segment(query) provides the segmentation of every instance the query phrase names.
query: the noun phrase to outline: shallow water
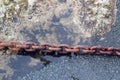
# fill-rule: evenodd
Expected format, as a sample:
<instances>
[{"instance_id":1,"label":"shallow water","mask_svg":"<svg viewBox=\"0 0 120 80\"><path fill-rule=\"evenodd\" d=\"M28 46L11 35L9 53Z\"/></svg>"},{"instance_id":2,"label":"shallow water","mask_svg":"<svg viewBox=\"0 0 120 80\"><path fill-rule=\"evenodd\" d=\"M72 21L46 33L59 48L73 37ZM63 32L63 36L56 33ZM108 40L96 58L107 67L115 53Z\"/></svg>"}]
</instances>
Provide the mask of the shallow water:
<instances>
[{"instance_id":1,"label":"shallow water","mask_svg":"<svg viewBox=\"0 0 120 80\"><path fill-rule=\"evenodd\" d=\"M36 54L37 55L4 55L0 56L0 79L3 80L92 80L119 80L120 78L119 74L120 72L120 67L119 69L120 63L120 58L116 56L106 56L88 55L80 55L71 59L67 56L56 57L48 56L40 56ZM117 17L116 23L112 26L112 30L109 32L108 32L101 36L99 35L94 35L91 39L89 44L89 40L88 39L85 43L84 40L80 44L100 45L105 46L110 45L108 46L120 47L119 45L120 43L120 30L119 32L120 26L119 27L120 23L120 4L119 6L120 1L118 0L117 5L118 8ZM32 30L32 33L30 33L26 30L29 30L24 28L21 31L22 35L27 34L26 36L28 36L30 40L31 39L36 42L39 42L35 36L33 36L39 33L44 34L42 35L43 37L45 33L51 33L45 30L38 31L36 30ZM64 42L73 45L71 44L75 41L66 40L66 37L63 37L63 36L57 39L58 42ZM67 35L66 31L64 31L64 29L58 26L62 26L59 24L59 25L57 24L57 28L56 31L59 30L61 35L62 34ZM54 18L53 22L55 22L59 21L59 19ZM59 41L60 38L64 39L62 40L64 41ZM103 36L104 38L104 40L100 40ZM64 2L66 0L60 0ZM56 25L52 25L52 26L56 26Z\"/></svg>"}]
</instances>

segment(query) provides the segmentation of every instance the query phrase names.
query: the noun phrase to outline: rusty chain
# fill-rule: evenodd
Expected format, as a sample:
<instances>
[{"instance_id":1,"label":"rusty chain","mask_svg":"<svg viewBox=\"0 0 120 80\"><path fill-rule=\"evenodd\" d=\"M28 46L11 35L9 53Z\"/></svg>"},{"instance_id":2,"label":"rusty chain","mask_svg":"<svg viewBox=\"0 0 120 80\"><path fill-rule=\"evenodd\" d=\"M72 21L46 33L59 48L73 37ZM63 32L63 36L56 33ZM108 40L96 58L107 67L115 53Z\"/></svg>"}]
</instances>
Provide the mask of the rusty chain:
<instances>
[{"instance_id":1,"label":"rusty chain","mask_svg":"<svg viewBox=\"0 0 120 80\"><path fill-rule=\"evenodd\" d=\"M120 48L110 47L93 46L89 46L83 45L72 46L65 44L55 45L47 43L43 44L39 44L34 42L26 42L23 44L17 41L11 41L7 43L7 42L0 41L0 50L8 49L12 51L18 51L23 50L27 52L31 52L40 51L46 54L55 53L55 55L66 55L74 53L75 54L101 54L114 55L118 55L119 57L120 53Z\"/></svg>"}]
</instances>

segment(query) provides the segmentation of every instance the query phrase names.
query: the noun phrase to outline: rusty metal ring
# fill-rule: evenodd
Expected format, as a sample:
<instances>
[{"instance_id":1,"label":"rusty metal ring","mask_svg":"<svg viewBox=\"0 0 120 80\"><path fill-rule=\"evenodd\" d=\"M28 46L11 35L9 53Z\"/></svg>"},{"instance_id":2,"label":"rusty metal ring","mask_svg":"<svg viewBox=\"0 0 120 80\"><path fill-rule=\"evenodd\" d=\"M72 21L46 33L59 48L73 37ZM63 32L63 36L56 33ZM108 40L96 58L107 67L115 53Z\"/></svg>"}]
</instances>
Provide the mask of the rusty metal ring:
<instances>
[{"instance_id":1,"label":"rusty metal ring","mask_svg":"<svg viewBox=\"0 0 120 80\"><path fill-rule=\"evenodd\" d=\"M32 47L37 45L37 43L31 42L26 42L25 44L26 46L25 51L32 52L36 51L37 50Z\"/></svg>"},{"instance_id":2,"label":"rusty metal ring","mask_svg":"<svg viewBox=\"0 0 120 80\"><path fill-rule=\"evenodd\" d=\"M21 48L15 46L22 43L18 42L19 41L11 41L10 43L9 41L8 47L10 50L15 51L19 51Z\"/></svg>"}]
</instances>

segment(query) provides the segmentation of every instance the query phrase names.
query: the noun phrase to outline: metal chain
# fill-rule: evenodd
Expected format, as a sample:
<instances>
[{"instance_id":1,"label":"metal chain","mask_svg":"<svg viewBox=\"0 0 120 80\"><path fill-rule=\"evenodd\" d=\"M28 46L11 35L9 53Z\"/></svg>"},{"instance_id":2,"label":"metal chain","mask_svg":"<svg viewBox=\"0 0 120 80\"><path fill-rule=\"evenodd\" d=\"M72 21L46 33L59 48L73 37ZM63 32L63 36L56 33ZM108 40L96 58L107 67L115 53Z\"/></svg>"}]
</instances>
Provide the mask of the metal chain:
<instances>
[{"instance_id":1,"label":"metal chain","mask_svg":"<svg viewBox=\"0 0 120 80\"><path fill-rule=\"evenodd\" d=\"M71 46L66 44L62 44L56 45L46 43L44 44L40 44L33 42L26 42L23 44L17 41L11 41L7 43L2 41L0 41L0 50L8 49L12 51L18 51L23 50L27 52L31 52L40 51L46 54L55 53L55 55L66 55L74 53L75 54L101 54L114 55L118 55L119 57L120 53L120 48L110 47L93 46L79 45L75 46Z\"/></svg>"}]
</instances>

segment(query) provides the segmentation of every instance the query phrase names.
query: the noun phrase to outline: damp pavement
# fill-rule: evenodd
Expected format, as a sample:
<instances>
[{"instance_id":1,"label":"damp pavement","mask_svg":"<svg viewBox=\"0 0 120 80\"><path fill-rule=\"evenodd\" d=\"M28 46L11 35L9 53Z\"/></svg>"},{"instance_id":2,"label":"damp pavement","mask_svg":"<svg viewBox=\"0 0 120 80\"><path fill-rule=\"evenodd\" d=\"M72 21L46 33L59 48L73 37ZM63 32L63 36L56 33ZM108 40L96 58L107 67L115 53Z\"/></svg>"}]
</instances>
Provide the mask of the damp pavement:
<instances>
[{"instance_id":1,"label":"damp pavement","mask_svg":"<svg viewBox=\"0 0 120 80\"><path fill-rule=\"evenodd\" d=\"M120 80L120 57L116 56L99 55L78 55L80 56L75 56L70 59L69 57L65 57L65 56L60 57L44 56L44 58L50 62L49 64L43 67L33 71L23 76L16 77L16 80ZM97 36L93 37L93 45L100 45L104 46L107 45L116 47L120 47L119 45L120 43L120 30L119 32L120 26L120 7L120 0L117 0L117 12L116 23L112 26L112 30L104 35L105 39L104 41L98 41L101 36Z\"/></svg>"},{"instance_id":2,"label":"damp pavement","mask_svg":"<svg viewBox=\"0 0 120 80\"><path fill-rule=\"evenodd\" d=\"M57 60L59 59L60 61L55 62L52 60L53 62L48 65L48 66L43 68L43 69L35 71L36 72L32 72L21 78L20 79L20 76L18 80L119 80L120 78L119 74L120 72L120 67L119 69L120 63L120 59L119 57L111 56L112 57L108 56L104 56L84 55L85 56L81 56L71 59L67 59L69 58L63 57L57 58Z\"/></svg>"},{"instance_id":3,"label":"damp pavement","mask_svg":"<svg viewBox=\"0 0 120 80\"><path fill-rule=\"evenodd\" d=\"M41 56L41 57L43 61L39 61L42 60L38 58L38 59L34 56L24 56L19 55L15 56L8 56L4 57L4 59L10 58L8 66L13 69L14 72L12 77L8 78L10 76L3 76L5 77L1 80L120 80L120 75L119 77L120 69L120 57L116 56L99 55L83 55L73 56L71 59L67 56L56 57L48 56ZM117 12L116 23L112 26L112 30L102 36L100 36L96 35L92 37L92 44L94 45L98 45L107 46L107 45L116 47L120 47L119 45L120 43L120 30L119 32L120 26L120 5L120 0L117 0L117 7L118 11ZM4 70L1 70L0 68L0 73L8 73ZM101 37L104 37L105 39L101 41L99 41ZM36 62L30 62L32 58ZM67 0L60 0L61 2L65 2ZM3 59L3 63L6 63L5 59L4 61ZM59 19L56 19L55 21L59 21ZM29 35L33 38L35 37L31 35ZM9 72L9 74L13 74L11 73ZM68 43L70 42L65 42ZM10 71L9 69L8 71ZM53 21L54 22L54 19ZM25 32L25 29L24 30Z\"/></svg>"}]
</instances>

